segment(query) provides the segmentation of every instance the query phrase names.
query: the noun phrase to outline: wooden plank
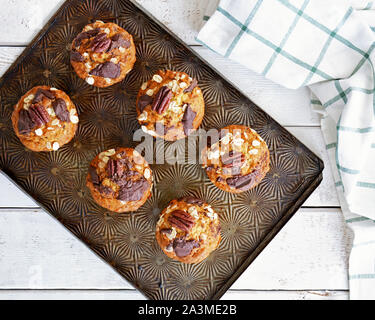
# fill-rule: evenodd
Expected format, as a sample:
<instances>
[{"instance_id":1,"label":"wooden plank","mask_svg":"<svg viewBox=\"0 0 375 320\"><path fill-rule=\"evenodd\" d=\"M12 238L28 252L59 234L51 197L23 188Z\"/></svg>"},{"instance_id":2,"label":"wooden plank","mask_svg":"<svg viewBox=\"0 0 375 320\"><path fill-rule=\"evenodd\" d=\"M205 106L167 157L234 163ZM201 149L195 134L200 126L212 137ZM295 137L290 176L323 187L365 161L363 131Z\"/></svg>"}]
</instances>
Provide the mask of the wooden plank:
<instances>
[{"instance_id":1,"label":"wooden plank","mask_svg":"<svg viewBox=\"0 0 375 320\"><path fill-rule=\"evenodd\" d=\"M270 113L285 126L298 126L289 128L292 133L310 148L327 163L324 173L324 179L321 185L308 200L305 204L307 206L339 206L330 167L326 161L328 160L324 142L319 128L300 128L300 126L308 124L309 126L316 125L316 120L307 118L310 113L308 100L308 96L302 91L295 91L284 89L266 80L259 79L251 84L252 91L245 92L251 100L260 100L260 106ZM235 84L246 91L246 83L252 79L251 77L259 78L256 74L244 70L237 65L229 61L210 54L208 49L201 48L197 51L208 59L208 62L221 67L226 76L231 77ZM0 207L36 207L35 203L14 187L4 177L0 176L0 189L9 190L9 197L0 197ZM0 49L0 75L4 72L21 52L24 48L16 48L4 47ZM281 108L277 107L280 103L284 104ZM298 105L304 106L299 109Z\"/></svg>"},{"instance_id":2,"label":"wooden plank","mask_svg":"<svg viewBox=\"0 0 375 320\"><path fill-rule=\"evenodd\" d=\"M222 57L203 47L192 47L196 52L210 64L218 70L236 86L247 96L261 107L264 111L268 113L281 124L285 126L320 126L320 121L318 115L311 110L309 92L305 87L298 90L293 90L284 88L276 84L230 60ZM10 65L24 49L23 47L0 47L0 76L8 69Z\"/></svg>"},{"instance_id":3,"label":"wooden plank","mask_svg":"<svg viewBox=\"0 0 375 320\"><path fill-rule=\"evenodd\" d=\"M0 36L0 45L27 45L32 39L43 27L50 18L62 4L66 0L2 0L0 18L3 23L3 27ZM205 1L195 0L186 1L174 0L165 1L145 0L135 0L168 28L175 33L188 44L197 44L195 38L201 26L204 10L206 6Z\"/></svg>"},{"instance_id":4,"label":"wooden plank","mask_svg":"<svg viewBox=\"0 0 375 320\"><path fill-rule=\"evenodd\" d=\"M0 300L139 300L145 299L138 291L134 290L0 290ZM239 291L229 290L222 298L222 300L348 300L348 291L248 291L244 290Z\"/></svg>"},{"instance_id":5,"label":"wooden plank","mask_svg":"<svg viewBox=\"0 0 375 320\"><path fill-rule=\"evenodd\" d=\"M323 174L323 180L320 185L307 200L304 204L304 206L315 207L332 207L339 206L339 204L333 178L331 171L331 168L328 162L328 157L320 128L312 127L287 127L288 130L305 144L315 153L322 158L326 165ZM0 207L35 207L37 206L32 199L31 199L16 187L10 181L0 174Z\"/></svg>"},{"instance_id":6,"label":"wooden plank","mask_svg":"<svg viewBox=\"0 0 375 320\"><path fill-rule=\"evenodd\" d=\"M54 219L40 209L30 210L1 209L0 214L0 289L131 289L130 285L125 281L106 264L74 237ZM339 209L300 209L275 238L236 282L231 289L276 290L347 290L347 262L350 239Z\"/></svg>"}]
</instances>

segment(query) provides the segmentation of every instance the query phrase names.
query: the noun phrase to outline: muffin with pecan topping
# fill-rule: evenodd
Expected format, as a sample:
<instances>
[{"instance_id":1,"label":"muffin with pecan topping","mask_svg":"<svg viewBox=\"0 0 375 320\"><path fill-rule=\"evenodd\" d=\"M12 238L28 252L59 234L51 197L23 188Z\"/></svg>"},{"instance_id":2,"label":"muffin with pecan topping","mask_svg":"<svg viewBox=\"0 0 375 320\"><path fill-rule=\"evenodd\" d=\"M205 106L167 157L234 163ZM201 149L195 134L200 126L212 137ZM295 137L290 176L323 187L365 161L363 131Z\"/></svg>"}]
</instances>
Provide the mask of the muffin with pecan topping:
<instances>
[{"instance_id":1,"label":"muffin with pecan topping","mask_svg":"<svg viewBox=\"0 0 375 320\"><path fill-rule=\"evenodd\" d=\"M141 207L151 195L151 190L153 182L152 172L147 162L136 150L129 148L112 149L102 152L95 157L92 161L89 168L87 178L87 185L90 190L94 200L103 207L111 211L118 212L125 212L134 211Z\"/></svg>"},{"instance_id":2,"label":"muffin with pecan topping","mask_svg":"<svg viewBox=\"0 0 375 320\"><path fill-rule=\"evenodd\" d=\"M136 60L136 51L132 36L122 28L113 23L105 23L101 21L97 21L86 26L80 34L73 41L70 59L73 67L78 76L86 81L90 85L98 87L108 87L123 80L127 74L131 71Z\"/></svg>"},{"instance_id":3,"label":"muffin with pecan topping","mask_svg":"<svg viewBox=\"0 0 375 320\"><path fill-rule=\"evenodd\" d=\"M265 176L269 170L270 157L268 148L265 142L256 131L248 127L240 125L231 125L222 129L214 141L211 141L211 145L206 148L202 151L202 157L203 165L211 181L219 188L225 191L233 193L240 193L248 190L256 186Z\"/></svg>"},{"instance_id":4,"label":"muffin with pecan topping","mask_svg":"<svg viewBox=\"0 0 375 320\"><path fill-rule=\"evenodd\" d=\"M216 249L221 241L220 226L218 215L209 204L205 203L201 200L193 197L186 197L178 200L172 200L162 213L156 227L156 238L158 243L165 254L172 259L185 263L196 263L200 262L208 257L210 253Z\"/></svg>"},{"instance_id":5,"label":"muffin with pecan topping","mask_svg":"<svg viewBox=\"0 0 375 320\"><path fill-rule=\"evenodd\" d=\"M60 147L69 142L74 136L77 129L79 120L76 108L67 94L60 90L46 86L37 86L28 91L18 102L15 106L12 115L12 123L16 134L22 143L28 148L34 151L57 151Z\"/></svg>"},{"instance_id":6,"label":"muffin with pecan topping","mask_svg":"<svg viewBox=\"0 0 375 320\"><path fill-rule=\"evenodd\" d=\"M155 137L159 137L169 141L175 141L186 137L198 128L203 119L205 106L202 91L197 85L197 81L188 76L186 73L167 70L163 71L159 70L152 79L143 84L138 94L136 105L137 107L138 119L143 131Z\"/></svg>"}]
</instances>

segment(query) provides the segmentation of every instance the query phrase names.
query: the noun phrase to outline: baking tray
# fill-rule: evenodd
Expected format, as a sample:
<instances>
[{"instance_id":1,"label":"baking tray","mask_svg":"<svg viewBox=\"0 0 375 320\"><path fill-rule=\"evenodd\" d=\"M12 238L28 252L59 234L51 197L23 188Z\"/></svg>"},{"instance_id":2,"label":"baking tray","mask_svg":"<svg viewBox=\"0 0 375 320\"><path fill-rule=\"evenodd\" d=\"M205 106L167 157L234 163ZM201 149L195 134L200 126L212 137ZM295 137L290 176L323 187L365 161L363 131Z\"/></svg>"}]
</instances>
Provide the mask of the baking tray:
<instances>
[{"instance_id":1,"label":"baking tray","mask_svg":"<svg viewBox=\"0 0 375 320\"><path fill-rule=\"evenodd\" d=\"M244 95L218 72L149 14L129 0L67 0L0 80L0 169L17 185L146 296L151 299L219 299L296 211L322 180L323 163L319 158ZM184 71L197 79L205 97L206 111L202 129L219 128L232 124L244 124L257 130L269 145L272 169L255 189L236 195L224 192L212 184L199 164L152 165L155 180L152 197L136 212L129 214L112 213L95 204L85 184L86 173L90 161L98 152L118 146L134 147L138 144L131 137L139 127L136 117L135 100L139 87L159 69L165 68ZM170 200L186 195L197 196L212 204L220 213L223 240L217 250L200 264L188 265L173 261L164 255L155 241L154 232L159 214ZM35 153L25 148L14 134L10 120L13 107L23 94L35 85L49 85L63 90L68 93L77 107L80 117L79 129L73 140L57 152ZM137 51L137 63L123 82L105 89L91 87L77 77L70 66L69 53L71 42L85 25L96 20L117 23L133 35Z\"/></svg>"}]
</instances>

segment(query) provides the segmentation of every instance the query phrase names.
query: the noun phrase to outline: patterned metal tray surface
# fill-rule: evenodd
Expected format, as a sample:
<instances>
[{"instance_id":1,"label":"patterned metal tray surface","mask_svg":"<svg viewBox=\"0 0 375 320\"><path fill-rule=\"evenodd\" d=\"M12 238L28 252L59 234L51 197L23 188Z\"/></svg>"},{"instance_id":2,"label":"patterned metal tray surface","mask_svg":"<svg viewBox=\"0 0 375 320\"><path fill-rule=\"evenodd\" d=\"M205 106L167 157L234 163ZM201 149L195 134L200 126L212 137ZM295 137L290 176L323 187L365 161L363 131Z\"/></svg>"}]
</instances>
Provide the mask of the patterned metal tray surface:
<instances>
[{"instance_id":1,"label":"patterned metal tray surface","mask_svg":"<svg viewBox=\"0 0 375 320\"><path fill-rule=\"evenodd\" d=\"M0 169L44 208L138 289L151 299L219 299L319 184L323 167L321 160L235 88L172 34L129 0L72 0L65 3L7 72L0 81ZM206 101L206 114L202 125L203 129L221 128L230 124L244 124L256 129L269 145L271 156L271 169L260 185L250 191L237 195L223 192L212 184L199 164L152 165L155 182L152 196L138 211L131 214L114 214L95 204L84 182L89 162L100 151L119 146L135 147L137 143L132 140L133 132L140 128L136 119L135 100L139 87L159 69L165 68L183 71L198 79ZM219 211L222 228L222 243L205 261L195 265L188 265L173 261L165 256L156 243L154 231L159 214L169 201L184 195L194 195L210 203ZM10 118L14 106L19 98L32 87L41 84L59 88L68 93L78 108L80 117L79 129L73 140L57 152L43 153L31 152L20 143L13 131ZM76 76L70 65L69 54L71 42L86 24L96 20L115 22L132 34L136 43L137 61L134 68L123 82L105 89L92 88Z\"/></svg>"}]
</instances>

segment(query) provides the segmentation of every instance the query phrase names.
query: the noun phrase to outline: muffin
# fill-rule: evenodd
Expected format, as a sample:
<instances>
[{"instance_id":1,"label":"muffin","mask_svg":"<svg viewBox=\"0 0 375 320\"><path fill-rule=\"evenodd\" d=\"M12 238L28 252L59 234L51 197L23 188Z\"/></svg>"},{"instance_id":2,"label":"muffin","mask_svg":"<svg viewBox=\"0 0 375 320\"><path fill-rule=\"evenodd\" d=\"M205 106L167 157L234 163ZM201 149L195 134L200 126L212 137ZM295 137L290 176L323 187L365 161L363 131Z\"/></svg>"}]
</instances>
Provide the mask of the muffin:
<instances>
[{"instance_id":1,"label":"muffin","mask_svg":"<svg viewBox=\"0 0 375 320\"><path fill-rule=\"evenodd\" d=\"M212 143L202 151L202 157L203 165L210 180L219 188L225 191L233 193L240 193L249 190L259 184L269 170L270 157L268 148L265 142L256 131L248 127L240 125L231 125L222 129L217 140Z\"/></svg>"},{"instance_id":2,"label":"muffin","mask_svg":"<svg viewBox=\"0 0 375 320\"><path fill-rule=\"evenodd\" d=\"M209 254L217 248L221 240L220 230L221 230L218 214L213 210L211 206L205 203L201 200L193 197L186 197L178 200L172 200L162 213L156 227L156 238L158 243L165 254L172 259L185 263L196 263L200 262L209 256Z\"/></svg>"},{"instance_id":3,"label":"muffin","mask_svg":"<svg viewBox=\"0 0 375 320\"><path fill-rule=\"evenodd\" d=\"M165 71L159 71L154 75L152 79L142 85L138 94L136 105L138 116L138 120L143 131L155 137L159 137L169 141L175 141L186 137L198 128L202 121L205 107L203 95L201 90L197 85L197 81L188 76L186 73L167 70Z\"/></svg>"},{"instance_id":4,"label":"muffin","mask_svg":"<svg viewBox=\"0 0 375 320\"><path fill-rule=\"evenodd\" d=\"M12 115L12 122L15 133L23 144L28 148L34 151L55 151L65 144L71 141L74 136L77 129L79 120L76 108L67 94L60 90L46 86L37 86L28 91L18 102L15 106Z\"/></svg>"},{"instance_id":5,"label":"muffin","mask_svg":"<svg viewBox=\"0 0 375 320\"><path fill-rule=\"evenodd\" d=\"M87 25L79 35L73 40L70 59L73 67L78 76L86 81L90 85L98 87L108 87L123 80L132 69L136 59L136 51L132 36L122 28L113 23L105 23L101 21L97 21L94 23Z\"/></svg>"},{"instance_id":6,"label":"muffin","mask_svg":"<svg viewBox=\"0 0 375 320\"><path fill-rule=\"evenodd\" d=\"M152 172L148 164L145 160L136 150L129 148L119 148L108 150L100 153L93 159L88 169L87 182L87 186L90 190L93 198L97 203L108 210L121 213L124 212L134 211L141 207L151 195L151 190L153 182Z\"/></svg>"}]
</instances>

